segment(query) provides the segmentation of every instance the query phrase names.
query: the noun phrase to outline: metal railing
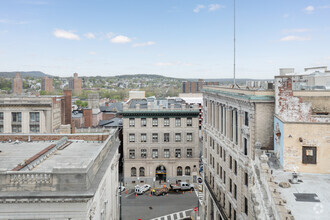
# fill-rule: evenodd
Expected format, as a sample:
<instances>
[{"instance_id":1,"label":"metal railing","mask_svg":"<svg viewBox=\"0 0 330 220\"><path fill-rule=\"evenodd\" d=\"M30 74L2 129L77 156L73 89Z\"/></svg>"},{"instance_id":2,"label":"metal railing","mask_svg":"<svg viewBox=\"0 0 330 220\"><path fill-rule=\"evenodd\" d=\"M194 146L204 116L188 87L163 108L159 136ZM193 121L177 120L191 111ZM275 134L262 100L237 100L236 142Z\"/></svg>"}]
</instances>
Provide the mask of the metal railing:
<instances>
[{"instance_id":1,"label":"metal railing","mask_svg":"<svg viewBox=\"0 0 330 220\"><path fill-rule=\"evenodd\" d=\"M224 220L228 220L228 218L224 210L221 205L217 199L217 198L206 178L204 180L205 184L207 187L213 200L217 207L220 212L221 215Z\"/></svg>"}]
</instances>

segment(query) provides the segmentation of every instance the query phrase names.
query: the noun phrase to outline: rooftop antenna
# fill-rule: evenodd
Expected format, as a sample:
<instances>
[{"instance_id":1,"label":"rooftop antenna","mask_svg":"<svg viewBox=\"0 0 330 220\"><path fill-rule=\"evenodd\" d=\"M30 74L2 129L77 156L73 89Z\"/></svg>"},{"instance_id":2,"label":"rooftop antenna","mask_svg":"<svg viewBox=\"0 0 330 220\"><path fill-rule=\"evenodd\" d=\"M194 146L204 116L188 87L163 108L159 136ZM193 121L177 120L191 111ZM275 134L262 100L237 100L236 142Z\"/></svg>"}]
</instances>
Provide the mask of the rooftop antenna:
<instances>
[{"instance_id":1,"label":"rooftop antenna","mask_svg":"<svg viewBox=\"0 0 330 220\"><path fill-rule=\"evenodd\" d=\"M234 78L233 83L233 88L237 87L236 86L236 0L234 0L234 40L233 38L234 42L234 56L233 71Z\"/></svg>"}]
</instances>

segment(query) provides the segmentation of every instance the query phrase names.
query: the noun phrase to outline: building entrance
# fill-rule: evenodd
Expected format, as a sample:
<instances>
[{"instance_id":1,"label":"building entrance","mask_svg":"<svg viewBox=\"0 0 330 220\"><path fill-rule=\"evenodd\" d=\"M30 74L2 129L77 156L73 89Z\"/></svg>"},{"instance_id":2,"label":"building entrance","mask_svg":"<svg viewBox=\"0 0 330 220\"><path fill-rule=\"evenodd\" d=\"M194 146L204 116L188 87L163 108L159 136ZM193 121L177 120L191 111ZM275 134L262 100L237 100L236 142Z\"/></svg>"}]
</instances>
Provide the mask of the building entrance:
<instances>
[{"instance_id":1,"label":"building entrance","mask_svg":"<svg viewBox=\"0 0 330 220\"><path fill-rule=\"evenodd\" d=\"M155 175L156 173L156 180L166 181L166 170L165 166L161 165L157 167L156 170Z\"/></svg>"}]
</instances>

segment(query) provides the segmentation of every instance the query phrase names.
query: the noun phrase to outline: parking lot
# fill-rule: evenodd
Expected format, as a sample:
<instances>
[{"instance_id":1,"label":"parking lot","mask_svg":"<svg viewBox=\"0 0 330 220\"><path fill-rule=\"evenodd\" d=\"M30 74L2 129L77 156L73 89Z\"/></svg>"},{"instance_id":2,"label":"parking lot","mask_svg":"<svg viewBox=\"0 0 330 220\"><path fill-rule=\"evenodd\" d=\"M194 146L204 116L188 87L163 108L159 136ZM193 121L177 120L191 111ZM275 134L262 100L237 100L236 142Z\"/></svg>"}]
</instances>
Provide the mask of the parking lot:
<instances>
[{"instance_id":1,"label":"parking lot","mask_svg":"<svg viewBox=\"0 0 330 220\"><path fill-rule=\"evenodd\" d=\"M192 209L198 206L198 200L196 196L195 192L186 191L177 193L173 192L169 193L164 196L151 196L149 191L141 195L136 196L133 190L129 190L126 195L124 192L122 195L122 220L129 220L140 219L144 220L151 219L186 210Z\"/></svg>"}]
</instances>

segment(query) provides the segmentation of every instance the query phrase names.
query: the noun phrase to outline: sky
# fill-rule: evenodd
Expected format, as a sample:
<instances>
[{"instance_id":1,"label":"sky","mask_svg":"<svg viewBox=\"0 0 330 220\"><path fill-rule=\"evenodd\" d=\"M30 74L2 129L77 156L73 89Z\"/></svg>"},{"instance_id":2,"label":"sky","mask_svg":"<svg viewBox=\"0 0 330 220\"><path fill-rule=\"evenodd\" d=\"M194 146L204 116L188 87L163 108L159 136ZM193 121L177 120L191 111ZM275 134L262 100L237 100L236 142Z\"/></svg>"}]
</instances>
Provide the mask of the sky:
<instances>
[{"instance_id":1,"label":"sky","mask_svg":"<svg viewBox=\"0 0 330 220\"><path fill-rule=\"evenodd\" d=\"M232 78L233 72L233 0L0 0L0 71L42 71L48 74L60 76L71 76L75 71L81 76L111 76L123 74L156 74L180 78ZM321 66L330 66L330 0L236 0L236 78L270 79L279 74L279 68L295 68L297 72L302 72L304 67Z\"/></svg>"}]
</instances>

